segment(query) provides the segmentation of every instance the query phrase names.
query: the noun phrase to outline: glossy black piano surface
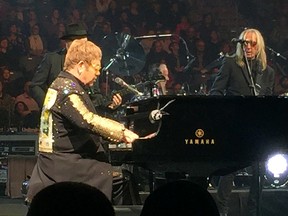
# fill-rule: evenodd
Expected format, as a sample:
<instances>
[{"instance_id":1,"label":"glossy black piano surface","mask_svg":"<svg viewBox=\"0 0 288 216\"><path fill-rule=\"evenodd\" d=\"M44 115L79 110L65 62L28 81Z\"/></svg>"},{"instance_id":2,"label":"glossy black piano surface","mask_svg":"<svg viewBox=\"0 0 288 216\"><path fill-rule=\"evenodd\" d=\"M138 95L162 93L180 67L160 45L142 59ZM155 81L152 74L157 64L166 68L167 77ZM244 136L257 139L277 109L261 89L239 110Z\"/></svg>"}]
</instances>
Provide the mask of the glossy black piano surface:
<instances>
[{"instance_id":1,"label":"glossy black piano surface","mask_svg":"<svg viewBox=\"0 0 288 216\"><path fill-rule=\"evenodd\" d=\"M140 136L145 136L160 129L156 137L145 140L138 140L133 144L133 148L126 160L132 161L149 169L163 171L183 171L191 173L196 176L207 176L211 174L224 174L248 166L254 161L265 160L268 154L280 150L284 150L288 148L288 135L287 131L288 117L288 98L282 97L233 97L199 96L161 96L158 98L151 98L144 100L130 103L127 109L126 120ZM170 115L163 115L162 119L154 123L150 123L149 116L152 110L159 109L165 106L171 100L175 100L163 109Z\"/></svg>"}]
</instances>

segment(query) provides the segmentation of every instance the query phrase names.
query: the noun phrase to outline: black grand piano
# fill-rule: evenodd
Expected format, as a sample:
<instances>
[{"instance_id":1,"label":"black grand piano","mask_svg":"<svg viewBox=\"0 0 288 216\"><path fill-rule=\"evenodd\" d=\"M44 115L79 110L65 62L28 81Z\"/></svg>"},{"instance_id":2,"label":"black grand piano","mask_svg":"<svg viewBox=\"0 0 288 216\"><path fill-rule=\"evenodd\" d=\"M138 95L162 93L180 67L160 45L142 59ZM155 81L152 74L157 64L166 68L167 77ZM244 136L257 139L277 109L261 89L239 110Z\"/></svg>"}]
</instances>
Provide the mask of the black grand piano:
<instances>
[{"instance_id":1,"label":"black grand piano","mask_svg":"<svg viewBox=\"0 0 288 216\"><path fill-rule=\"evenodd\" d=\"M151 138L138 140L133 143L131 151L126 154L121 153L121 160L124 162L132 162L151 170L169 172L186 172L196 176L205 176L226 174L248 166L255 162L265 160L269 154L280 151L284 151L288 149L288 135L287 131L288 117L288 98L279 96L251 97L223 97L194 95L196 96L161 96L133 102L128 104L127 111L125 118L128 125L137 133L142 137L152 134L157 135ZM150 116L158 113L157 110L162 110L162 119L158 120L159 116Z\"/></svg>"}]
</instances>

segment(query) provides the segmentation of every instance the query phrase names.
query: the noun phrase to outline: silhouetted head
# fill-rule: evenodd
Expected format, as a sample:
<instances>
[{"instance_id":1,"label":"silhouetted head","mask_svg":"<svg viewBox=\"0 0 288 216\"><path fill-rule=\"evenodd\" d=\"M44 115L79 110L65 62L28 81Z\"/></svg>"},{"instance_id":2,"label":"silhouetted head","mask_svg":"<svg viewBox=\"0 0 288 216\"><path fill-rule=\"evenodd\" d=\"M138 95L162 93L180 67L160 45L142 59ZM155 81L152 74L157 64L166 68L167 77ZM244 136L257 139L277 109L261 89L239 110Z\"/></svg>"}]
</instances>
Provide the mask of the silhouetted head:
<instances>
[{"instance_id":1,"label":"silhouetted head","mask_svg":"<svg viewBox=\"0 0 288 216\"><path fill-rule=\"evenodd\" d=\"M73 182L60 182L46 187L36 194L32 201L26 216L85 216L115 216L115 212L111 202L109 200L101 191L96 188L89 185L83 183Z\"/></svg>"},{"instance_id":2,"label":"silhouetted head","mask_svg":"<svg viewBox=\"0 0 288 216\"><path fill-rule=\"evenodd\" d=\"M181 180L168 183L158 188L149 195L145 201L142 211L140 216L200 216L219 216L219 212L217 208L216 204L213 198L209 192L200 186L188 181Z\"/></svg>"}]
</instances>

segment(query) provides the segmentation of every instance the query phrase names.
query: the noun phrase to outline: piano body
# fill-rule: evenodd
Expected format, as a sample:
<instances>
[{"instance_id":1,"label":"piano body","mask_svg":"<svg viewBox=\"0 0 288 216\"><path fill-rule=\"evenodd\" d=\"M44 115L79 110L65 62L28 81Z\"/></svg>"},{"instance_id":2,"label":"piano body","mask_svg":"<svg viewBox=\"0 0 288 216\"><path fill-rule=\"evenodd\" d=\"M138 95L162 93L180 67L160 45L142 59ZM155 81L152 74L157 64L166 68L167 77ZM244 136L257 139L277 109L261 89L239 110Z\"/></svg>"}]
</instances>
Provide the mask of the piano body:
<instances>
[{"instance_id":1,"label":"piano body","mask_svg":"<svg viewBox=\"0 0 288 216\"><path fill-rule=\"evenodd\" d=\"M224 175L243 168L249 166L254 162L265 160L269 154L288 149L288 135L287 131L288 115L288 98L284 97L264 96L266 97L225 97L193 95L194 96L161 96L129 103L125 117L128 125L137 133L142 137L158 131L157 135L149 139L140 139L133 143L131 151L126 154L122 153L121 158L122 162L131 162L150 170L155 171L168 172L187 172L194 176ZM161 120L151 121L151 111L161 109L170 115L163 114Z\"/></svg>"}]
</instances>

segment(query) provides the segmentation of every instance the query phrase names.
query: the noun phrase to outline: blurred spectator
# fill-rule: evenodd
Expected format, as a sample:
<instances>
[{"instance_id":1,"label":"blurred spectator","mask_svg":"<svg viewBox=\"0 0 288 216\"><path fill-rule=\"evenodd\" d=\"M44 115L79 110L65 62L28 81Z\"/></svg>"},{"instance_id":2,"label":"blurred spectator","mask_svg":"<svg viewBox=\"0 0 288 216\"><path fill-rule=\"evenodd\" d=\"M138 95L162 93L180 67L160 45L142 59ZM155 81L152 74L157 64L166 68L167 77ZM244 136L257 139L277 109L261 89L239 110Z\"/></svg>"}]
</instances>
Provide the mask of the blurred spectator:
<instances>
[{"instance_id":1,"label":"blurred spectator","mask_svg":"<svg viewBox=\"0 0 288 216\"><path fill-rule=\"evenodd\" d=\"M214 30L213 29L210 33L209 41L207 43L207 55L208 61L209 63L218 58L221 51L221 39L218 31Z\"/></svg>"},{"instance_id":2,"label":"blurred spectator","mask_svg":"<svg viewBox=\"0 0 288 216\"><path fill-rule=\"evenodd\" d=\"M13 122L14 122L14 126L16 126L17 127L19 132L23 130L21 129L28 128L37 128L39 125L40 118L40 114L39 111L30 111L27 105L22 101L19 101L15 103Z\"/></svg>"},{"instance_id":3,"label":"blurred spectator","mask_svg":"<svg viewBox=\"0 0 288 216\"><path fill-rule=\"evenodd\" d=\"M129 27L130 31L130 34L135 35L136 33L136 28L132 22L132 20L130 20L128 16L126 11L124 10L122 11L121 11L119 19L118 28L116 29L115 30L119 32L123 32L123 29L128 29Z\"/></svg>"},{"instance_id":4,"label":"blurred spectator","mask_svg":"<svg viewBox=\"0 0 288 216\"><path fill-rule=\"evenodd\" d=\"M108 10L111 0L96 0L96 6L97 12L101 14L105 14Z\"/></svg>"},{"instance_id":5,"label":"blurred spectator","mask_svg":"<svg viewBox=\"0 0 288 216\"><path fill-rule=\"evenodd\" d=\"M38 19L38 16L35 10L31 8L27 11L27 19L28 20L24 21L25 27L25 29L23 29L24 34L26 35L30 35L31 32L30 31L34 25L38 24L39 25L40 23Z\"/></svg>"},{"instance_id":6,"label":"blurred spectator","mask_svg":"<svg viewBox=\"0 0 288 216\"><path fill-rule=\"evenodd\" d=\"M88 27L86 23L85 22L85 21L82 16L83 14L80 10L79 8L73 8L70 12L69 16L68 17L67 23L70 24L78 24L83 26L86 30L87 31L88 31Z\"/></svg>"},{"instance_id":7,"label":"blurred spectator","mask_svg":"<svg viewBox=\"0 0 288 216\"><path fill-rule=\"evenodd\" d=\"M1 126L2 130L6 130L11 127L11 122L14 110L14 108L15 100L8 94L3 91L3 85L1 79L0 82L0 113L1 111L0 120L0 128Z\"/></svg>"},{"instance_id":8,"label":"blurred spectator","mask_svg":"<svg viewBox=\"0 0 288 216\"><path fill-rule=\"evenodd\" d=\"M217 30L215 24L215 22L211 13L206 13L208 14L204 14L203 17L201 25L199 27L199 37L207 44L210 40L211 36L211 32Z\"/></svg>"},{"instance_id":9,"label":"blurred spectator","mask_svg":"<svg viewBox=\"0 0 288 216\"><path fill-rule=\"evenodd\" d=\"M196 42L196 47L195 60L192 64L192 70L190 82L191 88L193 92L197 92L199 94L205 94L206 92L206 87L207 89L206 82L208 77L207 74L209 70L205 67L210 63L207 56L207 52L205 40L199 39Z\"/></svg>"},{"instance_id":10,"label":"blurred spectator","mask_svg":"<svg viewBox=\"0 0 288 216\"><path fill-rule=\"evenodd\" d=\"M189 20L188 19L186 15L182 15L179 23L176 24L175 34L179 35L180 37L184 37L185 35L185 33L190 26Z\"/></svg>"},{"instance_id":11,"label":"blurred spectator","mask_svg":"<svg viewBox=\"0 0 288 216\"><path fill-rule=\"evenodd\" d=\"M16 69L18 69L20 57L26 54L25 40L26 40L25 36L18 33L17 25L15 23L11 23L9 26L8 34L7 37L8 41L8 45L7 49L9 54L9 58L11 62L11 68Z\"/></svg>"},{"instance_id":12,"label":"blurred spectator","mask_svg":"<svg viewBox=\"0 0 288 216\"><path fill-rule=\"evenodd\" d=\"M111 30L111 27L110 23L107 21L106 21L105 17L101 14L97 14L95 18L94 22L90 29L91 34L89 38L95 43L97 44L101 43L102 40L106 34L105 35L104 30L109 34L108 32L109 26L110 25L110 29Z\"/></svg>"},{"instance_id":13,"label":"blurred spectator","mask_svg":"<svg viewBox=\"0 0 288 216\"><path fill-rule=\"evenodd\" d=\"M0 40L0 67L6 66L7 64L9 67L12 61L10 58L8 51L8 41L7 37L2 37Z\"/></svg>"},{"instance_id":14,"label":"blurred spectator","mask_svg":"<svg viewBox=\"0 0 288 216\"><path fill-rule=\"evenodd\" d=\"M43 31L41 32L45 32L46 38L49 38L58 33L59 29L58 27L59 23L63 23L63 18L60 13L60 12L57 8L53 8L53 9L49 15L43 22Z\"/></svg>"},{"instance_id":15,"label":"blurred spectator","mask_svg":"<svg viewBox=\"0 0 288 216\"><path fill-rule=\"evenodd\" d=\"M6 11L8 12L7 16L3 22L1 28L2 28L2 32L5 33L9 28L9 27L12 23L17 24L15 25L21 29L23 29L24 25L24 18L22 13L19 18L19 13L21 13L21 11L19 11L17 7L13 7L13 6L9 8L10 9ZM18 33L19 35L19 32Z\"/></svg>"},{"instance_id":16,"label":"blurred spectator","mask_svg":"<svg viewBox=\"0 0 288 216\"><path fill-rule=\"evenodd\" d=\"M27 43L28 45L29 54L32 56L39 57L42 59L42 58L47 50L47 42L45 38L41 35L40 34L40 26L37 24L35 24L31 29L31 33L29 34Z\"/></svg>"},{"instance_id":17,"label":"blurred spectator","mask_svg":"<svg viewBox=\"0 0 288 216\"><path fill-rule=\"evenodd\" d=\"M144 68L145 71L146 69L146 73L152 64L159 63L164 63L168 62L169 56L168 52L163 49L163 45L160 39L154 41L150 50L146 57L146 64Z\"/></svg>"},{"instance_id":18,"label":"blurred spectator","mask_svg":"<svg viewBox=\"0 0 288 216\"><path fill-rule=\"evenodd\" d=\"M182 83L187 82L188 78L184 69L188 62L187 61L186 53L182 53L179 48L179 43L177 42L171 42L169 46L170 53L168 57L169 59L169 61L167 63L169 67L171 73L175 82L180 83Z\"/></svg>"},{"instance_id":19,"label":"blurred spectator","mask_svg":"<svg viewBox=\"0 0 288 216\"><path fill-rule=\"evenodd\" d=\"M9 69L9 67L5 67L1 68L0 80L2 81L3 88L3 92L4 92L15 98L18 95L22 93L24 84L24 80L22 76L18 76L17 78L17 74Z\"/></svg>"},{"instance_id":20,"label":"blurred spectator","mask_svg":"<svg viewBox=\"0 0 288 216\"><path fill-rule=\"evenodd\" d=\"M190 25L185 31L183 36L183 40L186 42L184 44L183 41L180 44L179 43L181 52L186 52L188 54L195 55L196 51L196 42L199 38L198 33L196 29L193 25Z\"/></svg>"},{"instance_id":21,"label":"blurred spectator","mask_svg":"<svg viewBox=\"0 0 288 216\"><path fill-rule=\"evenodd\" d=\"M181 19L181 14L183 14L182 10L180 13L180 3L176 1L173 1L173 2L169 4L169 9L166 14L167 24L167 28L174 31L175 30L178 23L180 23Z\"/></svg>"},{"instance_id":22,"label":"blurred spectator","mask_svg":"<svg viewBox=\"0 0 288 216\"><path fill-rule=\"evenodd\" d=\"M29 91L29 87L31 83L31 81L27 81L24 85L24 92L16 97L15 102L16 100L16 103L20 101L24 102L26 104L29 111L35 111L39 112L39 107L37 103L31 96Z\"/></svg>"},{"instance_id":23,"label":"blurred spectator","mask_svg":"<svg viewBox=\"0 0 288 216\"><path fill-rule=\"evenodd\" d=\"M50 38L47 38L47 50L49 51L53 51L58 50L64 48L65 48L65 41L60 39L65 33L65 26L64 22L59 22L56 27L57 27L56 32L53 34L48 37Z\"/></svg>"},{"instance_id":24,"label":"blurred spectator","mask_svg":"<svg viewBox=\"0 0 288 216\"><path fill-rule=\"evenodd\" d=\"M288 20L287 16L283 16L279 17L276 24L272 30L272 31L270 34L269 41L274 48L278 51L286 51L288 50L283 50L283 46L288 39Z\"/></svg>"},{"instance_id":25,"label":"blurred spectator","mask_svg":"<svg viewBox=\"0 0 288 216\"><path fill-rule=\"evenodd\" d=\"M101 42L105 36L110 35L112 32L111 26L110 22L106 21L103 15L98 15L92 28L91 33L90 39L97 44L101 43Z\"/></svg>"},{"instance_id":26,"label":"blurred spectator","mask_svg":"<svg viewBox=\"0 0 288 216\"><path fill-rule=\"evenodd\" d=\"M134 32L138 34L138 35L144 32L145 18L145 17L142 10L140 9L138 1L134 0L132 0L129 4L129 6L127 10L126 11L128 18L135 29L136 31Z\"/></svg>"},{"instance_id":27,"label":"blurred spectator","mask_svg":"<svg viewBox=\"0 0 288 216\"><path fill-rule=\"evenodd\" d=\"M145 21L146 19L147 29L152 29L156 31L161 31L165 26L165 21L166 23L165 17L161 9L161 4L157 1L153 1L151 4L151 9L147 9L149 10L145 11L146 14Z\"/></svg>"},{"instance_id":28,"label":"blurred spectator","mask_svg":"<svg viewBox=\"0 0 288 216\"><path fill-rule=\"evenodd\" d=\"M152 37L150 38L142 39L140 42L140 43L144 50L145 54L148 54L149 53L152 46L155 40L156 39ZM155 35L155 31L153 30L148 30L145 35L151 36L149 35Z\"/></svg>"},{"instance_id":29,"label":"blurred spectator","mask_svg":"<svg viewBox=\"0 0 288 216\"><path fill-rule=\"evenodd\" d=\"M112 0L109 5L109 7L107 11L105 12L104 16L107 21L110 22L111 26L112 33L113 32L115 32L119 27L118 28L119 19L121 11L121 9L118 4L117 1L113 0Z\"/></svg>"},{"instance_id":30,"label":"blurred spectator","mask_svg":"<svg viewBox=\"0 0 288 216\"><path fill-rule=\"evenodd\" d=\"M4 0L0 0L0 6L1 4L0 9L0 20L4 20L7 16L7 15L9 12L10 8L10 4L9 2Z\"/></svg>"}]
</instances>

